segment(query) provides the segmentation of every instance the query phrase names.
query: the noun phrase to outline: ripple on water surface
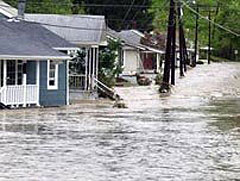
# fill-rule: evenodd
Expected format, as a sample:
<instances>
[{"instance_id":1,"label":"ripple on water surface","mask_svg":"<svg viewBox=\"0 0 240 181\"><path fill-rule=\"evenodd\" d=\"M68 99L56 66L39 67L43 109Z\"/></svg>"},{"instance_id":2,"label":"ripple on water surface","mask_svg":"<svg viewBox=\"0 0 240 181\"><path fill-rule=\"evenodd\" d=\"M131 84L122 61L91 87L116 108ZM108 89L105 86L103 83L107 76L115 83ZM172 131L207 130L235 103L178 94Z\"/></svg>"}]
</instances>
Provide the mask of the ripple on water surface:
<instances>
[{"instance_id":1,"label":"ripple on water surface","mask_svg":"<svg viewBox=\"0 0 240 181\"><path fill-rule=\"evenodd\" d=\"M240 64L213 64L209 66L204 66L190 71L184 79L179 79L173 93L170 97L160 98L155 87L126 88L117 90L124 95L127 101L129 109L113 109L110 104L98 105L76 105L65 108L22 110L0 112L0 180L42 180L57 181L62 180L101 181L112 180L110 181L167 180L236 180L240 178L240 125L239 72ZM224 74L211 71L213 68Z\"/></svg>"}]
</instances>

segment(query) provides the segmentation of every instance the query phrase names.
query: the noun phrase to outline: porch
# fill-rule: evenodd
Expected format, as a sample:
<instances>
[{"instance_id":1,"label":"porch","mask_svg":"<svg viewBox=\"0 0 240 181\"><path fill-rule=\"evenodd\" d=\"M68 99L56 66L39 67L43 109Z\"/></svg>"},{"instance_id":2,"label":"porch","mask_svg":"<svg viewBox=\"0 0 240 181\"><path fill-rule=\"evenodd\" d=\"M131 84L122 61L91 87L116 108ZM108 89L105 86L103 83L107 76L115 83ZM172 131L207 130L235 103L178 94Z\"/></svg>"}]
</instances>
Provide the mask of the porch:
<instances>
[{"instance_id":1,"label":"porch","mask_svg":"<svg viewBox=\"0 0 240 181\"><path fill-rule=\"evenodd\" d=\"M39 61L32 61L12 60L0 60L0 102L4 104L5 105L13 107L20 107L18 106L26 107L32 105L40 106L39 105L39 71L40 67L39 65Z\"/></svg>"},{"instance_id":2,"label":"porch","mask_svg":"<svg viewBox=\"0 0 240 181\"><path fill-rule=\"evenodd\" d=\"M76 101L82 100L95 99L98 97L97 92L97 85L96 81L98 78L99 55L99 47L97 46L92 46L88 47L80 48L80 51L78 52L78 56L74 59L71 60L69 64L69 76L68 74L69 80L68 79L69 84L69 90L70 102L73 103ZM69 51L68 54L72 54Z\"/></svg>"}]
</instances>

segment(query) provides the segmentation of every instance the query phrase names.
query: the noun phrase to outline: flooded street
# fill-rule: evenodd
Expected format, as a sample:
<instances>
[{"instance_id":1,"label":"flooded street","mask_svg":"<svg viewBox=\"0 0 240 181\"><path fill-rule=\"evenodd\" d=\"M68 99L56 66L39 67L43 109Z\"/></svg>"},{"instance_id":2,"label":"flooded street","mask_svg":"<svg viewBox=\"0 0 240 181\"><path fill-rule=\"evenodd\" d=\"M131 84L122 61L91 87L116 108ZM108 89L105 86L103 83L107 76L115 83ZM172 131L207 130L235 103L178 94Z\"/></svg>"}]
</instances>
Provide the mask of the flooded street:
<instances>
[{"instance_id":1,"label":"flooded street","mask_svg":"<svg viewBox=\"0 0 240 181\"><path fill-rule=\"evenodd\" d=\"M0 111L0 181L20 181L24 180L37 181L128 181L213 180L240 180L240 63L224 63L199 66L195 69L188 72L185 78L177 80L177 84L174 88L173 93L170 97L160 97L157 91L157 87L118 88L118 91L126 101L129 109L118 109L112 108L112 103L106 102L98 102L94 105L89 103L61 108L37 109Z\"/></svg>"}]
</instances>

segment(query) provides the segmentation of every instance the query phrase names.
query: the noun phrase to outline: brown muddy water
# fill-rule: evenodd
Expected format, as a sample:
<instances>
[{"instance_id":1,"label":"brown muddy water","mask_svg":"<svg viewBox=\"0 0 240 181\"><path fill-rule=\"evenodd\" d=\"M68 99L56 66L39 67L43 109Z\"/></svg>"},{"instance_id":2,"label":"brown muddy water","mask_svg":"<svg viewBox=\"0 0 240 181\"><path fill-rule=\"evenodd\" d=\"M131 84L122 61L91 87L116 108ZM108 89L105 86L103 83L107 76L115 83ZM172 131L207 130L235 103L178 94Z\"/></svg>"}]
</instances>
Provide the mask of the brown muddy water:
<instances>
[{"instance_id":1,"label":"brown muddy water","mask_svg":"<svg viewBox=\"0 0 240 181\"><path fill-rule=\"evenodd\" d=\"M240 64L233 63L204 65L188 72L186 78L178 79L172 95L168 97L159 97L156 87L119 88L118 91L126 101L129 109L118 109L112 108L112 103L104 102L99 102L95 104L84 104L61 108L0 111L0 181L7 181L111 181L142 181L215 180L231 180L235 181L240 179Z\"/></svg>"}]
</instances>

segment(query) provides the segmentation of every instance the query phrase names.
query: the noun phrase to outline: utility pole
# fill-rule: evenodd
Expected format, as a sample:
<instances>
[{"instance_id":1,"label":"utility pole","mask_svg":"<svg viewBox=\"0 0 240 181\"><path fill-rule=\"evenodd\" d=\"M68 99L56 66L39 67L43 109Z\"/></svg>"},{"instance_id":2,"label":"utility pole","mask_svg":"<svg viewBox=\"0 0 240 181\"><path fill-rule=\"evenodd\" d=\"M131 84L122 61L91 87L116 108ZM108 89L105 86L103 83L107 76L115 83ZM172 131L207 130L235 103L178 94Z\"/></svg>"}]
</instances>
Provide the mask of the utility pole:
<instances>
[{"instance_id":1,"label":"utility pole","mask_svg":"<svg viewBox=\"0 0 240 181\"><path fill-rule=\"evenodd\" d=\"M180 76L184 76L184 68L183 66L185 65L183 65L185 61L184 58L183 40L183 29L182 14L182 10L181 3L182 2L178 1L178 15L179 31L179 45L180 61Z\"/></svg>"},{"instance_id":2,"label":"utility pole","mask_svg":"<svg viewBox=\"0 0 240 181\"><path fill-rule=\"evenodd\" d=\"M18 14L17 18L22 20L23 18L24 20L24 16L26 5L26 0L18 0Z\"/></svg>"},{"instance_id":3,"label":"utility pole","mask_svg":"<svg viewBox=\"0 0 240 181\"><path fill-rule=\"evenodd\" d=\"M209 38L208 53L208 64L210 64L211 60L211 12L209 7L209 12L208 16L209 22Z\"/></svg>"},{"instance_id":4,"label":"utility pole","mask_svg":"<svg viewBox=\"0 0 240 181\"><path fill-rule=\"evenodd\" d=\"M175 85L175 77L176 61L176 5L175 0L173 0L173 22L172 20L173 25L171 26L173 26L172 37L172 45L171 50L172 48L171 55L171 84L174 85Z\"/></svg>"},{"instance_id":5,"label":"utility pole","mask_svg":"<svg viewBox=\"0 0 240 181\"><path fill-rule=\"evenodd\" d=\"M197 4L196 7L197 5L196 9L197 15L196 13L196 18L195 33L195 49L194 47L195 51L194 54L194 58L192 64L193 67L196 67L197 58L198 44L198 23L199 17L198 12L199 14L199 8Z\"/></svg>"},{"instance_id":6,"label":"utility pole","mask_svg":"<svg viewBox=\"0 0 240 181\"><path fill-rule=\"evenodd\" d=\"M168 30L166 47L165 62L164 67L163 82L160 88L160 92L163 92L170 89L169 85L170 79L170 70L171 72L171 83L174 84L175 84L175 50L173 46L174 39L176 39L176 34L175 30L176 28L175 9L175 0L170 0L170 8L168 24ZM174 36L175 33L175 38ZM174 27L175 25L175 29ZM174 58L174 62L173 60Z\"/></svg>"},{"instance_id":7,"label":"utility pole","mask_svg":"<svg viewBox=\"0 0 240 181\"><path fill-rule=\"evenodd\" d=\"M188 57L188 54L186 44L186 38L185 40L184 30L183 32L183 45L184 59L184 71L187 72L187 65L190 65L190 61Z\"/></svg>"}]
</instances>

